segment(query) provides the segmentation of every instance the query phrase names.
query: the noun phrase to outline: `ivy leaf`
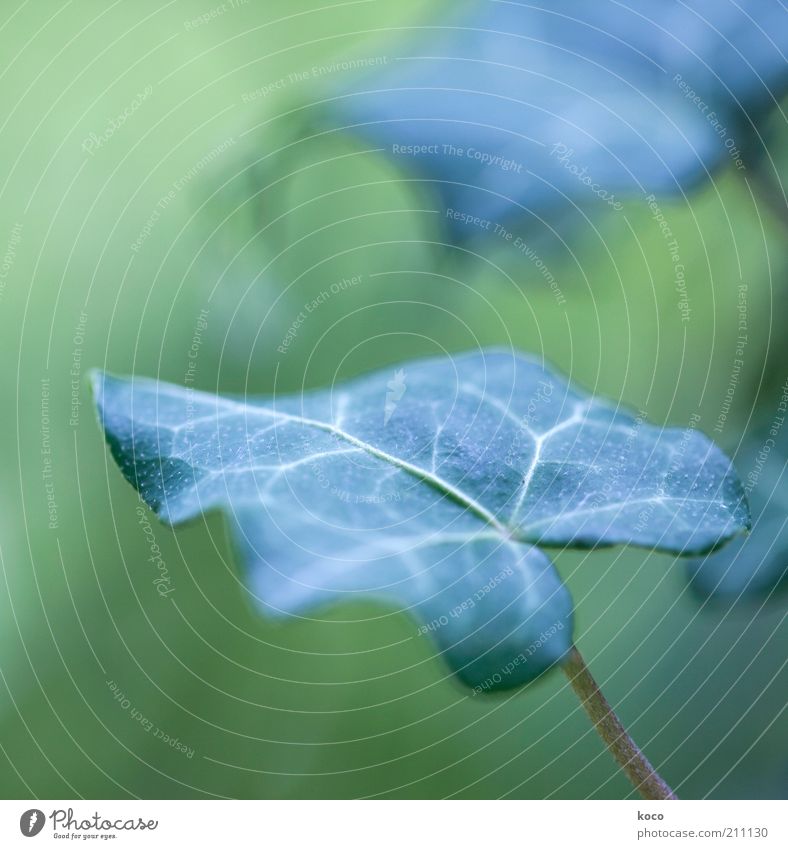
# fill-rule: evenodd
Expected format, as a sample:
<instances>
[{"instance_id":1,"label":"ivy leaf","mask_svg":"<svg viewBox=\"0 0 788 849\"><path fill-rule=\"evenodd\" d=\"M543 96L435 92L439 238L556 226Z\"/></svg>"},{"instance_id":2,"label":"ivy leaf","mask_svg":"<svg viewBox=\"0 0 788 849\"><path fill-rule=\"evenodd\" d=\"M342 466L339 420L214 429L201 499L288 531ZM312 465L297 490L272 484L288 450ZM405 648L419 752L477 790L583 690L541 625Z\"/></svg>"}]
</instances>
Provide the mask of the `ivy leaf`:
<instances>
[{"instance_id":1,"label":"ivy leaf","mask_svg":"<svg viewBox=\"0 0 788 849\"><path fill-rule=\"evenodd\" d=\"M617 206L624 194L680 194L706 179L713 170L728 163L741 170L759 137L761 123L788 89L788 14L783 4L768 0L744 8L728 0L595 0L552 0L548 3L477 2L435 21L402 47L394 60L371 68L362 60L354 82L334 90L325 107L318 106L320 127L348 128L434 188L443 219L455 241L471 238L516 215L535 227L549 211L575 216L574 203Z\"/></svg>"},{"instance_id":2,"label":"ivy leaf","mask_svg":"<svg viewBox=\"0 0 788 849\"><path fill-rule=\"evenodd\" d=\"M662 430L585 394L536 360L502 351L484 351L447 358L412 361L326 390L245 402L144 379L93 374L95 399L111 452L126 477L163 522L175 525L217 508L226 512L247 572L249 590L267 615L296 616L320 605L365 594L411 610L435 639L450 668L466 683L483 690L510 687L532 679L564 657L572 642L572 604L569 594L540 546L591 546L629 543L684 554L709 551L748 526L748 510L730 462L708 439L693 430Z\"/></svg>"},{"instance_id":3,"label":"ivy leaf","mask_svg":"<svg viewBox=\"0 0 788 849\"><path fill-rule=\"evenodd\" d=\"M785 425L785 413L788 402L788 382L782 388L781 406L776 414L752 433L737 453L741 468L746 468L745 489L752 507L753 517L752 533L709 557L689 560L687 566L691 587L701 597L723 602L729 602L769 596L775 591L784 591L788 586L788 498L785 485L786 470L788 466L788 429Z\"/></svg>"}]
</instances>

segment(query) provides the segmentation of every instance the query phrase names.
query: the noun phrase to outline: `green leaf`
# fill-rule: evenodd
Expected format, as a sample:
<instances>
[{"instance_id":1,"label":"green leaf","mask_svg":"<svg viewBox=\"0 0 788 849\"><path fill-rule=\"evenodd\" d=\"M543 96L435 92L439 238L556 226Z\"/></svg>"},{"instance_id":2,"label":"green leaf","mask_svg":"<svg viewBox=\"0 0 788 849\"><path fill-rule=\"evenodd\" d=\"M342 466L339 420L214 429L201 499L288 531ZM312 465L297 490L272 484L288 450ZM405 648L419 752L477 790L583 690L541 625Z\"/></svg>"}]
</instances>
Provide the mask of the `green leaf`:
<instances>
[{"instance_id":1,"label":"green leaf","mask_svg":"<svg viewBox=\"0 0 788 849\"><path fill-rule=\"evenodd\" d=\"M728 458L698 432L655 428L608 404L595 400L537 361L504 351L483 351L450 358L418 360L326 390L245 402L144 379L92 375L96 402L110 448L123 473L162 520L175 525L217 508L225 510L246 567L250 592L268 615L295 615L335 600L370 595L411 610L434 638L453 671L469 685L485 690L514 686L532 679L563 658L572 643L572 600L546 555L534 545L589 546L629 543L685 554L709 551L748 526L747 506Z\"/></svg>"}]
</instances>

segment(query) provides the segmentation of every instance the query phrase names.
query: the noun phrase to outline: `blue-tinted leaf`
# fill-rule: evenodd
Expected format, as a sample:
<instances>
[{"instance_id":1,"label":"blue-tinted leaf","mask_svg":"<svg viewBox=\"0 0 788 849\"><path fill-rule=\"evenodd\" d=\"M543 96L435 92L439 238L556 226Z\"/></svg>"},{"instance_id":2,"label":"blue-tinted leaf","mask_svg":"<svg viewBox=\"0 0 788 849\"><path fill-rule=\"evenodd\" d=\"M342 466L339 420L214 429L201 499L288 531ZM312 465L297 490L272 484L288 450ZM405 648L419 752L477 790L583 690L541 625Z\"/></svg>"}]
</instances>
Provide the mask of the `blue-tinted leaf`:
<instances>
[{"instance_id":1,"label":"blue-tinted leaf","mask_svg":"<svg viewBox=\"0 0 788 849\"><path fill-rule=\"evenodd\" d=\"M451 668L468 684L485 689L512 686L531 679L562 658L571 644L571 599L549 561L534 544L587 546L632 543L682 553L709 551L746 527L748 516L741 489L726 457L707 438L691 430L662 430L590 397L535 360L504 352L488 351L455 357L415 361L326 390L246 403L143 379L94 375L95 396L109 445L125 476L162 520L175 525L216 507L226 511L247 569L249 588L267 614L294 615L340 598L370 595L412 610L436 639Z\"/></svg>"},{"instance_id":2,"label":"blue-tinted leaf","mask_svg":"<svg viewBox=\"0 0 788 849\"><path fill-rule=\"evenodd\" d=\"M705 558L688 560L687 567L692 588L702 597L731 602L746 598L767 596L777 590L784 590L788 584L788 489L786 485L786 470L788 466L788 429L784 425L785 412L783 408L773 419L747 439L737 456L740 468L746 469L745 484L753 515L753 527L750 535Z\"/></svg>"},{"instance_id":3,"label":"blue-tinted leaf","mask_svg":"<svg viewBox=\"0 0 788 849\"><path fill-rule=\"evenodd\" d=\"M402 47L393 62L367 70L329 102L319 121L330 128L348 127L421 178L434 183L444 221L458 240L479 234L483 225L447 215L446 210L496 223L527 210L537 217L571 207L568 198L582 204L614 205L625 193L678 193L705 179L712 169L730 162L740 168L759 121L788 88L788 10L777 0L740 5L728 0L556 0L528 3L475 1L457 10L446 6L444 17Z\"/></svg>"}]
</instances>

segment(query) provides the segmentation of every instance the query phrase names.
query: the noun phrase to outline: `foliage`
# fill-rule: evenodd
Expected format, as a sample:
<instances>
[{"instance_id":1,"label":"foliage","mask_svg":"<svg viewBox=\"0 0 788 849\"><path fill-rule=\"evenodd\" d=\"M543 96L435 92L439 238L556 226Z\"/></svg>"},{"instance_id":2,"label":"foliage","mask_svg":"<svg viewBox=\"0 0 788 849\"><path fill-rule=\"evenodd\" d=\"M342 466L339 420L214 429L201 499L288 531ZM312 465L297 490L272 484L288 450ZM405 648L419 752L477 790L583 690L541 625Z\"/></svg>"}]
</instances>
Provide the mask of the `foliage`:
<instances>
[{"instance_id":1,"label":"foliage","mask_svg":"<svg viewBox=\"0 0 788 849\"><path fill-rule=\"evenodd\" d=\"M393 372L378 372L332 389L248 403L148 380L94 374L94 394L110 448L123 473L162 520L174 526L215 508L224 509L245 563L250 591L268 615L299 615L339 598L365 594L394 601L420 617L423 632L431 631L451 668L468 685L487 690L528 682L561 659L572 645L572 600L540 546L589 547L629 543L685 555L708 552L749 526L748 509L731 463L713 443L695 430L660 429L581 391L538 361L501 350L408 362Z\"/></svg>"},{"instance_id":2,"label":"foliage","mask_svg":"<svg viewBox=\"0 0 788 849\"><path fill-rule=\"evenodd\" d=\"M767 1L744 8L721 0L597 2L566 0L548 3L475 2L437 18L420 33L421 43L404 43L396 60L361 69L352 83L333 88L315 120L318 129L346 129L383 151L414 177L429 186L451 238L462 243L516 217L525 226L550 228L561 217L583 218L576 206L620 209L622 194L683 194L729 163L742 172L762 153L764 121L788 86L788 26L782 4Z\"/></svg>"}]
</instances>

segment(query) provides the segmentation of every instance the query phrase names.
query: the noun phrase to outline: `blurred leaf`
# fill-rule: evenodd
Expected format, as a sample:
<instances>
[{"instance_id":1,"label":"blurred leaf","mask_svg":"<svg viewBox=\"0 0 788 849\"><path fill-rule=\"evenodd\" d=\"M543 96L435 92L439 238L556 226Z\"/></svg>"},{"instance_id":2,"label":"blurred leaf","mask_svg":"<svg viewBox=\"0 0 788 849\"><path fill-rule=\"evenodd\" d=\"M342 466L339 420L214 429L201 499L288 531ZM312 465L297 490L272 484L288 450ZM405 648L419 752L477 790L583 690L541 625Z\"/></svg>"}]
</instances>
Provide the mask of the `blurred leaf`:
<instances>
[{"instance_id":1,"label":"blurred leaf","mask_svg":"<svg viewBox=\"0 0 788 849\"><path fill-rule=\"evenodd\" d=\"M701 596L731 602L744 598L767 596L777 589L784 590L788 584L788 495L785 484L786 469L788 465L788 431L784 423L788 398L788 384L785 384L778 413L748 437L737 454L742 468L748 469L744 484L752 508L753 524L751 535L735 542L724 550L701 560L691 560L686 564L692 589Z\"/></svg>"},{"instance_id":2,"label":"blurred leaf","mask_svg":"<svg viewBox=\"0 0 788 849\"><path fill-rule=\"evenodd\" d=\"M445 224L456 241L472 238L513 215L526 216L529 227L544 225L544 216L578 215L573 203L618 209L619 193L683 193L727 163L744 170L760 139L760 124L788 87L788 14L782 3L768 0L744 8L727 0L612 1L563 0L548 3L474 2L434 23L419 40L402 44L400 56L360 71L355 84L335 91L316 123L333 129L348 128L433 185Z\"/></svg>"},{"instance_id":3,"label":"blurred leaf","mask_svg":"<svg viewBox=\"0 0 788 849\"><path fill-rule=\"evenodd\" d=\"M484 689L510 687L532 679L562 658L571 644L572 600L545 555L532 544L583 546L629 543L681 553L698 553L715 547L748 526L747 506L729 460L707 439L693 430L662 430L588 396L533 359L490 351L449 358L419 360L327 390L246 403L149 380L94 375L94 390L107 441L123 473L162 520L175 525L216 507L226 510L248 570L251 591L269 615L296 615L343 596L372 595L410 608L434 636L453 671L467 684Z\"/></svg>"}]
</instances>

